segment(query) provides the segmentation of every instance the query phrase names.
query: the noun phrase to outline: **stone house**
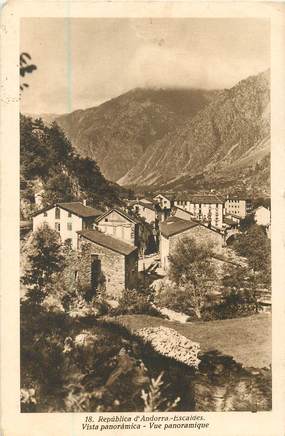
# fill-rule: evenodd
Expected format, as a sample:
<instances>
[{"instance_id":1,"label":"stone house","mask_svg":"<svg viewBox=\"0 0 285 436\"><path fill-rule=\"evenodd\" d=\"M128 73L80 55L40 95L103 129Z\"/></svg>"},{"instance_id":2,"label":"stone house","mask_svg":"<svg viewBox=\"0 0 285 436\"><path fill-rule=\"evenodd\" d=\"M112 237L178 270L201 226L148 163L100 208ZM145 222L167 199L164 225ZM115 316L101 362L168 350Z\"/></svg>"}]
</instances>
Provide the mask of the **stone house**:
<instances>
[{"instance_id":1,"label":"stone house","mask_svg":"<svg viewBox=\"0 0 285 436\"><path fill-rule=\"evenodd\" d=\"M78 231L93 228L95 221L103 212L92 207L87 206L79 202L66 202L62 203L58 203L43 209L37 212L33 215L33 231L34 231L43 224L48 224L51 228L56 230L60 235L62 243L63 242L70 240L73 249L77 249Z\"/></svg>"},{"instance_id":2,"label":"stone house","mask_svg":"<svg viewBox=\"0 0 285 436\"><path fill-rule=\"evenodd\" d=\"M214 195L202 195L200 196L197 195L189 197L185 196L180 196L175 200L174 205L179 208L187 211L192 214L194 218L204 223L209 224L213 227L218 229L222 229L223 217L223 200L218 197Z\"/></svg>"},{"instance_id":3,"label":"stone house","mask_svg":"<svg viewBox=\"0 0 285 436\"><path fill-rule=\"evenodd\" d=\"M187 220L188 221L175 217L170 217L160 225L160 255L161 267L166 273L169 266L169 256L175 249L176 244L181 238L186 237L194 238L197 242L206 243L212 243L214 252L218 254L222 252L224 244L224 239L222 234L212 229L207 227L200 223Z\"/></svg>"},{"instance_id":4,"label":"stone house","mask_svg":"<svg viewBox=\"0 0 285 436\"><path fill-rule=\"evenodd\" d=\"M138 252L137 248L103 233L97 230L83 230L78 232L78 252L81 253L80 262L73 265L73 272L74 280L77 280L81 286L90 287L94 293L103 291L106 297L112 299L119 299L124 289L131 289L136 288L138 271Z\"/></svg>"},{"instance_id":5,"label":"stone house","mask_svg":"<svg viewBox=\"0 0 285 436\"><path fill-rule=\"evenodd\" d=\"M126 213L119 209L114 208L109 210L101 216L96 220L96 228L107 235L112 236L112 237L123 241L133 246L138 246L139 230L139 224L138 220L130 216Z\"/></svg>"},{"instance_id":6,"label":"stone house","mask_svg":"<svg viewBox=\"0 0 285 436\"><path fill-rule=\"evenodd\" d=\"M248 198L240 196L227 196L224 206L225 210L225 214L229 214L239 216L237 217L243 218L252 211L252 201Z\"/></svg>"}]
</instances>

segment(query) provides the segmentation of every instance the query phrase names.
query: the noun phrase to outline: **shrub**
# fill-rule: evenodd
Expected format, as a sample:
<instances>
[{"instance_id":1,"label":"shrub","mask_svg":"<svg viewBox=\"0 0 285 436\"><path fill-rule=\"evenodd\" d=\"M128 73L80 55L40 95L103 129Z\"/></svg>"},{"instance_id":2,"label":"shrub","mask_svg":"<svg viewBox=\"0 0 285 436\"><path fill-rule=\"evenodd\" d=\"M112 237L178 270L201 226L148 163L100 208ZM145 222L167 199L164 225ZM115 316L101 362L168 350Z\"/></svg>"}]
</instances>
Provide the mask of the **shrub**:
<instances>
[{"instance_id":1,"label":"shrub","mask_svg":"<svg viewBox=\"0 0 285 436\"><path fill-rule=\"evenodd\" d=\"M213 305L209 307L205 307L202 312L202 317L204 321L212 320L217 319L224 319L248 316L258 312L260 310L261 306L257 301L255 297L248 292L239 291L231 290L224 296L222 302Z\"/></svg>"},{"instance_id":2,"label":"shrub","mask_svg":"<svg viewBox=\"0 0 285 436\"><path fill-rule=\"evenodd\" d=\"M160 316L160 314L153 304L152 299L152 295L149 291L145 289L131 290L126 289L123 292L121 297L118 302L118 307L112 310L111 314L116 316L126 314L146 314L156 316Z\"/></svg>"},{"instance_id":3,"label":"shrub","mask_svg":"<svg viewBox=\"0 0 285 436\"><path fill-rule=\"evenodd\" d=\"M155 303L158 307L171 309L171 310L185 314L192 318L197 318L193 304L193 300L190 288L183 288L178 286L171 282L165 284L156 292L155 299Z\"/></svg>"}]
</instances>

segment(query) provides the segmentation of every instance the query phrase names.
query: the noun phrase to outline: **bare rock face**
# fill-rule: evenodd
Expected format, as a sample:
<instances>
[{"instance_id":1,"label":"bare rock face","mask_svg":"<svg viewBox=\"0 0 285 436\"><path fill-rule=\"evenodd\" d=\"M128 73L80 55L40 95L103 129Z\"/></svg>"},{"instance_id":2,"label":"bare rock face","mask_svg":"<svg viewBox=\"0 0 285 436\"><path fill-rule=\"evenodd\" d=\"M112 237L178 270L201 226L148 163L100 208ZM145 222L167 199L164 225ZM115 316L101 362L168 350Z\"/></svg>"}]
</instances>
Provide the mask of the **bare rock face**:
<instances>
[{"instance_id":1,"label":"bare rock face","mask_svg":"<svg viewBox=\"0 0 285 436\"><path fill-rule=\"evenodd\" d=\"M161 327L152 327L135 330L135 334L143 338L146 342L150 342L154 349L162 355L173 358L178 361L190 366L197 368L200 362L198 358L198 354L200 350L200 345L197 343L190 340L176 332L174 329L160 326Z\"/></svg>"}]
</instances>

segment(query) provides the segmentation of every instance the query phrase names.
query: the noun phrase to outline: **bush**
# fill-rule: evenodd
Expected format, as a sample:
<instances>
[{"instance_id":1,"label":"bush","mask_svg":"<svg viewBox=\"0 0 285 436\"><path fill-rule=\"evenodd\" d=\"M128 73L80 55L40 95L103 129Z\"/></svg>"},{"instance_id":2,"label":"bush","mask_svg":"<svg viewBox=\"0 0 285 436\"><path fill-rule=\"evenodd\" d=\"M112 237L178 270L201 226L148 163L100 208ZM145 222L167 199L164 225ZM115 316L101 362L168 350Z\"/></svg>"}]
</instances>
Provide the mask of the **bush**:
<instances>
[{"instance_id":1,"label":"bush","mask_svg":"<svg viewBox=\"0 0 285 436\"><path fill-rule=\"evenodd\" d=\"M155 303L158 307L170 309L174 311L182 313L189 316L191 318L197 319L193 305L193 300L191 290L180 287L170 282L171 283L166 283L156 292L155 299Z\"/></svg>"},{"instance_id":2,"label":"bush","mask_svg":"<svg viewBox=\"0 0 285 436\"><path fill-rule=\"evenodd\" d=\"M119 299L117 308L111 310L111 315L118 316L116 315L131 314L145 314L155 316L161 316L157 309L155 307L152 301L152 294L147 289L129 290L128 289L123 291L121 298Z\"/></svg>"},{"instance_id":3,"label":"bush","mask_svg":"<svg viewBox=\"0 0 285 436\"><path fill-rule=\"evenodd\" d=\"M256 298L247 292L237 291L232 290L223 297L222 302L204 308L202 312L202 319L206 321L218 319L224 319L242 317L251 315L260 311L261 305L258 303Z\"/></svg>"}]
</instances>

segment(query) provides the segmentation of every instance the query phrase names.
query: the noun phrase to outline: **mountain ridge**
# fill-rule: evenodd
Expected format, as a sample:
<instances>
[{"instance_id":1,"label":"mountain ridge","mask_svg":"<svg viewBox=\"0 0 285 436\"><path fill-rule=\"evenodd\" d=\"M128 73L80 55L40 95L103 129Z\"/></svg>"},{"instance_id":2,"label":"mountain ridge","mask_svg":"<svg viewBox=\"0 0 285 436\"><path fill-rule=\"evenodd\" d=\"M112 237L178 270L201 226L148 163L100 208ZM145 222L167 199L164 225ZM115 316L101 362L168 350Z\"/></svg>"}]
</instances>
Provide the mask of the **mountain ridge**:
<instances>
[{"instance_id":1,"label":"mountain ridge","mask_svg":"<svg viewBox=\"0 0 285 436\"><path fill-rule=\"evenodd\" d=\"M207 186L233 186L238 185L244 188L257 189L269 193L270 186L270 70L258 74L242 80L230 89L209 91L198 89L184 89L136 88L95 107L76 111L56 118L57 123L61 126L79 154L96 160L105 177L122 185L130 187L169 188L176 190L196 188L199 180L203 180L203 189Z\"/></svg>"}]
</instances>

